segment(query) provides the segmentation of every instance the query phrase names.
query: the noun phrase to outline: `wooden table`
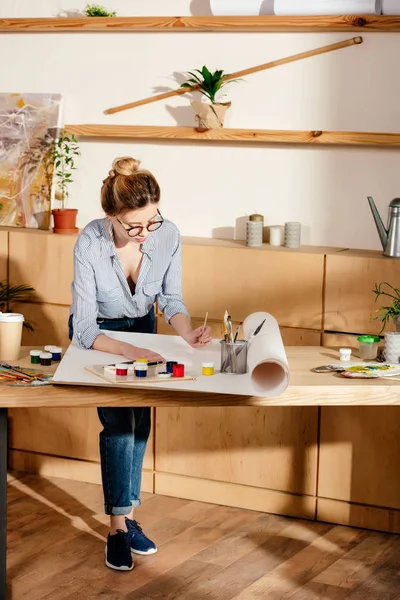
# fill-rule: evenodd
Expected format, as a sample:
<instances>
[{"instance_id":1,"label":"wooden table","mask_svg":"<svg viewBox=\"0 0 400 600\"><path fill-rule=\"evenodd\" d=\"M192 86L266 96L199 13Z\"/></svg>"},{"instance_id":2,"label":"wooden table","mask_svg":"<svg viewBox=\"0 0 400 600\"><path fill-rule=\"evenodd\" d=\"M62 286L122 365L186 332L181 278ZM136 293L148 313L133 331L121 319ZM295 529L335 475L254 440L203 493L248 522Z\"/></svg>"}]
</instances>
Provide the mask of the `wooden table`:
<instances>
[{"instance_id":1,"label":"wooden table","mask_svg":"<svg viewBox=\"0 0 400 600\"><path fill-rule=\"evenodd\" d=\"M318 366L338 361L338 352L332 349L317 347L290 347L286 349L291 371L291 384L285 393L276 398L263 398L259 397L146 389L127 389L100 382L98 386L66 385L51 385L44 387L23 388L0 386L0 600L6 600L6 509L7 473L7 408L64 407L131 406L265 406L349 406L400 405L400 381L390 380L349 380L334 374L316 374L311 370ZM29 366L29 347L23 347L19 366Z\"/></svg>"}]
</instances>

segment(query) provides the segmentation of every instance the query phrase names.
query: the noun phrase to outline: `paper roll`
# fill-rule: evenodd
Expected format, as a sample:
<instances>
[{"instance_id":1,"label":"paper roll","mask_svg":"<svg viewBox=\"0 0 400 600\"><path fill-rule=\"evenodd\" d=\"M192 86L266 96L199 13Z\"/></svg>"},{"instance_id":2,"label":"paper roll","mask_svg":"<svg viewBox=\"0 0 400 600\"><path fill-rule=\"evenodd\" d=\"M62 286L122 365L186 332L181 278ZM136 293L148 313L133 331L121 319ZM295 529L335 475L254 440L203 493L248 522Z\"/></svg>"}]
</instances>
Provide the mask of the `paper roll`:
<instances>
[{"instance_id":1,"label":"paper roll","mask_svg":"<svg viewBox=\"0 0 400 600\"><path fill-rule=\"evenodd\" d=\"M275 15L286 16L315 15L330 15L353 14L381 14L382 10L382 0L275 0L274 5L274 11Z\"/></svg>"},{"instance_id":2,"label":"paper roll","mask_svg":"<svg viewBox=\"0 0 400 600\"><path fill-rule=\"evenodd\" d=\"M248 351L248 367L252 382L258 392L262 392L266 397L274 397L283 393L288 387L290 380L290 373L287 359L278 324L275 318L271 315L265 312L258 312L252 314L246 318L243 324L244 338L249 339L256 329L262 322L265 318L265 322L260 332L250 341Z\"/></svg>"},{"instance_id":3,"label":"paper roll","mask_svg":"<svg viewBox=\"0 0 400 600\"><path fill-rule=\"evenodd\" d=\"M273 10L274 0L210 0L211 11L214 16L255 16L262 14L274 14Z\"/></svg>"},{"instance_id":4,"label":"paper roll","mask_svg":"<svg viewBox=\"0 0 400 600\"><path fill-rule=\"evenodd\" d=\"M385 15L400 15L400 0L382 0L382 14Z\"/></svg>"}]
</instances>

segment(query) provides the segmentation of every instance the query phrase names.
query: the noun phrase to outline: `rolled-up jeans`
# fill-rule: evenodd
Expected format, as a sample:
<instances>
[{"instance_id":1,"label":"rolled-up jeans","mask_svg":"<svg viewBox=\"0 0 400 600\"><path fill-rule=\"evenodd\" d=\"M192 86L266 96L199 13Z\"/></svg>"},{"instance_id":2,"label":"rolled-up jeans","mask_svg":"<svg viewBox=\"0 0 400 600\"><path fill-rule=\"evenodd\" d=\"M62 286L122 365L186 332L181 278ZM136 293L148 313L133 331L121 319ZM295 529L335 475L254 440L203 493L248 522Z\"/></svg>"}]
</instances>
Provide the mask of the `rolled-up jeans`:
<instances>
[{"instance_id":1,"label":"rolled-up jeans","mask_svg":"<svg viewBox=\"0 0 400 600\"><path fill-rule=\"evenodd\" d=\"M140 505L140 492L143 460L151 427L151 407L124 407L118 408L99 407L97 410L103 429L100 433L100 454L105 513L109 515L128 515L133 508ZM99 328L104 330L145 333L155 333L155 316L153 307L146 316L139 318L105 319L98 319ZM69 319L69 338L73 338L72 314Z\"/></svg>"}]
</instances>

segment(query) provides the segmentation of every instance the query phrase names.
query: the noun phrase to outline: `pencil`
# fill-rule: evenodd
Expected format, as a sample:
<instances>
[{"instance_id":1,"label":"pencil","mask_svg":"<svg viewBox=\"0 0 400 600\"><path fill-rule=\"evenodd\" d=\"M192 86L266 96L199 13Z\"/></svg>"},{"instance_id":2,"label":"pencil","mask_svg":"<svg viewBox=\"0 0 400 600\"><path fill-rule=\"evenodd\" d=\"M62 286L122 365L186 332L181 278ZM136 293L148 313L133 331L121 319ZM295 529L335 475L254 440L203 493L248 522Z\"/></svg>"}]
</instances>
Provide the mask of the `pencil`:
<instances>
[{"instance_id":1,"label":"pencil","mask_svg":"<svg viewBox=\"0 0 400 600\"><path fill-rule=\"evenodd\" d=\"M207 322L208 316L208 312L206 312L203 328L203 331L201 335L200 342L201 343L203 343L203 336Z\"/></svg>"}]
</instances>

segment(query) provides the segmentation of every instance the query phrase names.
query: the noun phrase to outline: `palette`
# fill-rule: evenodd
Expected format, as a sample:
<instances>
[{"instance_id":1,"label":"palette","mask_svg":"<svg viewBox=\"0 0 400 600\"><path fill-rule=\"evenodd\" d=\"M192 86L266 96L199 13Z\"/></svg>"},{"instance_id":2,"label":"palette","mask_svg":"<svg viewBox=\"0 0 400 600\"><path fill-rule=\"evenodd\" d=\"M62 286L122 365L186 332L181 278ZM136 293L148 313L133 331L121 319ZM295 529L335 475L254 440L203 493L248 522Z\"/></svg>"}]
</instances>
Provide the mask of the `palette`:
<instances>
[{"instance_id":1,"label":"palette","mask_svg":"<svg viewBox=\"0 0 400 600\"><path fill-rule=\"evenodd\" d=\"M165 384L171 381L177 383L180 381L195 381L196 378L187 374L185 376L177 378L173 377L167 378L159 377L157 373L161 370L158 366L149 366L147 377L136 377L134 373L133 363L127 363L128 371L127 377L121 377L116 375L116 365L95 365L85 366L85 370L93 374L110 383L116 384L121 384L130 386L161 383ZM166 368L162 366L162 369Z\"/></svg>"},{"instance_id":2,"label":"palette","mask_svg":"<svg viewBox=\"0 0 400 600\"><path fill-rule=\"evenodd\" d=\"M368 379L375 378L396 377L400 376L400 365L396 365L383 363L378 364L374 363L361 363L359 364L352 364L346 367L344 371L340 372L340 375L347 378L357 378Z\"/></svg>"}]
</instances>

